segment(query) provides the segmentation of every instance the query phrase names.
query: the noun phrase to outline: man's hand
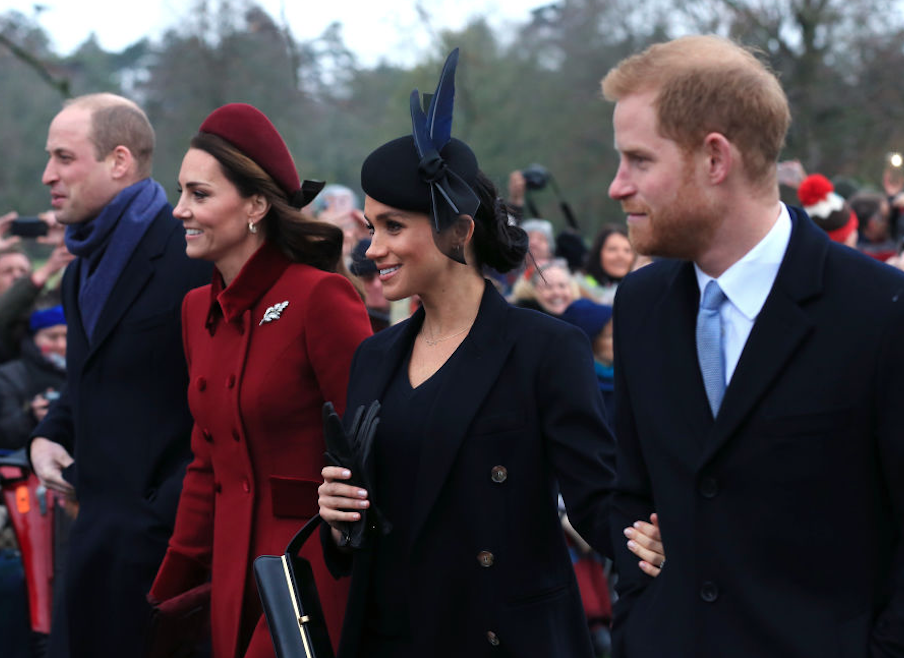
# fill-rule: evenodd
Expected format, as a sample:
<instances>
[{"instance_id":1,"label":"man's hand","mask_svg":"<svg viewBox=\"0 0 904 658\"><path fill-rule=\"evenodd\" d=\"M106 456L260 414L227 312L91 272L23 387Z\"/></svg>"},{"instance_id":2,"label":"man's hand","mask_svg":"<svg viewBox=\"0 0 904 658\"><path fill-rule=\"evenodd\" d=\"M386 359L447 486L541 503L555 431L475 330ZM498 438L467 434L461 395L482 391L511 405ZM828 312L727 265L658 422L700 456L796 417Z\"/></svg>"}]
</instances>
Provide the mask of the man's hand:
<instances>
[{"instance_id":1,"label":"man's hand","mask_svg":"<svg viewBox=\"0 0 904 658\"><path fill-rule=\"evenodd\" d=\"M799 160L788 160L777 163L777 176L779 184L789 187L796 190L807 176L806 172Z\"/></svg>"},{"instance_id":2,"label":"man's hand","mask_svg":"<svg viewBox=\"0 0 904 658\"><path fill-rule=\"evenodd\" d=\"M66 226L57 221L55 215L52 211L46 211L39 214L38 218L48 225L48 231L46 235L38 237L36 241L41 244L51 245L56 247L64 244Z\"/></svg>"},{"instance_id":3,"label":"man's hand","mask_svg":"<svg viewBox=\"0 0 904 658\"><path fill-rule=\"evenodd\" d=\"M662 542L657 514L653 513L650 517L650 523L640 521L634 522L633 527L625 528L624 533L628 540L628 548L636 555L641 558L639 565L640 569L648 575L655 577L659 575L665 563L665 554Z\"/></svg>"},{"instance_id":4,"label":"man's hand","mask_svg":"<svg viewBox=\"0 0 904 658\"><path fill-rule=\"evenodd\" d=\"M43 288L51 278L68 265L75 257L69 252L64 243L65 226L57 222L52 212L46 212L39 215L40 219L48 225L48 234L37 238L38 243L50 245L55 247L45 263L39 268L33 272L31 276L33 284L38 288Z\"/></svg>"},{"instance_id":5,"label":"man's hand","mask_svg":"<svg viewBox=\"0 0 904 658\"><path fill-rule=\"evenodd\" d=\"M0 216L0 250L6 249L20 243L20 236L11 236L7 237L6 234L10 227L10 225L14 219L18 218L18 212L12 211Z\"/></svg>"},{"instance_id":6,"label":"man's hand","mask_svg":"<svg viewBox=\"0 0 904 658\"><path fill-rule=\"evenodd\" d=\"M524 176L519 169L510 173L508 184L508 202L512 205L520 207L524 205L526 186L526 182Z\"/></svg>"},{"instance_id":7,"label":"man's hand","mask_svg":"<svg viewBox=\"0 0 904 658\"><path fill-rule=\"evenodd\" d=\"M40 423L46 415L50 402L42 392L34 397L30 404L31 411L34 418Z\"/></svg>"},{"instance_id":8,"label":"man's hand","mask_svg":"<svg viewBox=\"0 0 904 658\"><path fill-rule=\"evenodd\" d=\"M30 453L31 461L36 475L45 486L68 497L74 497L75 491L73 487L62 478L62 470L72 464L74 460L65 448L59 444L43 437L37 437L31 442Z\"/></svg>"},{"instance_id":9,"label":"man's hand","mask_svg":"<svg viewBox=\"0 0 904 658\"><path fill-rule=\"evenodd\" d=\"M75 258L63 243L56 247L42 266L33 272L31 276L33 284L38 288L43 288L52 277L67 266Z\"/></svg>"}]
</instances>

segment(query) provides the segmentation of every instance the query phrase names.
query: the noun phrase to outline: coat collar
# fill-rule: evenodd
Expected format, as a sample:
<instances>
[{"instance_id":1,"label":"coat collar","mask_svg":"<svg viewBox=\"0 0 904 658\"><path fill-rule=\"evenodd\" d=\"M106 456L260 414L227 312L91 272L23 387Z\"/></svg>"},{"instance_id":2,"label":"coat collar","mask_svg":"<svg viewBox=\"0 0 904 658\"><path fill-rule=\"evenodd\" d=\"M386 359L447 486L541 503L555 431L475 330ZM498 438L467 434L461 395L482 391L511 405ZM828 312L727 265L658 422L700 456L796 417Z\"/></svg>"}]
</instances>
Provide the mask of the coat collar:
<instances>
[{"instance_id":1,"label":"coat collar","mask_svg":"<svg viewBox=\"0 0 904 658\"><path fill-rule=\"evenodd\" d=\"M205 327L213 333L217 321L222 317L227 323L231 323L256 304L266 291L270 289L282 275L290 263L289 259L276 246L266 241L249 259L229 286L225 286L221 273L215 267L210 292L209 308Z\"/></svg>"},{"instance_id":2,"label":"coat collar","mask_svg":"<svg viewBox=\"0 0 904 658\"><path fill-rule=\"evenodd\" d=\"M444 379L442 388L437 392L437 403L431 411L424 428L424 437L430 437L429 449L422 450L420 466L416 477L412 521L411 539L415 541L429 516L432 508L449 475L459 449L466 437L468 428L494 385L515 343L517 328L506 322L509 306L491 283L487 281L477 317L469 334L460 347L465 352L449 364L452 369Z\"/></svg>"},{"instance_id":3,"label":"coat collar","mask_svg":"<svg viewBox=\"0 0 904 658\"><path fill-rule=\"evenodd\" d=\"M641 328L643 338L649 346L656 346L649 363L661 376L647 378L642 371L626 374L644 379L643 389L650 392L663 418L682 419L675 423L675 433L668 443L675 457L689 456L691 468L699 455L703 441L710 431L713 421L697 359L696 344L696 319L700 295L693 264L689 261L676 261L669 272L661 295L652 303L650 314ZM616 354L622 339L616 335Z\"/></svg>"},{"instance_id":4,"label":"coat collar","mask_svg":"<svg viewBox=\"0 0 904 658\"><path fill-rule=\"evenodd\" d=\"M406 320L374 336L373 340L384 343L380 346L375 366L362 374L372 380L363 386L371 393L372 398L381 398L396 370L396 366L405 358L424 322L425 312L421 306ZM486 281L476 320L462 345L469 351L479 354L505 343L503 319L510 306L489 281Z\"/></svg>"},{"instance_id":5,"label":"coat collar","mask_svg":"<svg viewBox=\"0 0 904 658\"><path fill-rule=\"evenodd\" d=\"M429 448L422 451L420 467L416 476L411 538L416 539L449 474L460 446L474 417L493 386L516 341L518 327L506 322L510 306L487 280L475 322L459 349L464 352L446 365L452 369L444 379L442 388L437 392L437 402L429 413L424 429L424 436L429 438ZM424 321L424 309L419 309L407 320L375 336L377 355L372 366L361 371L361 376L368 379L361 383L362 400L382 399L390 380L405 357Z\"/></svg>"}]
</instances>

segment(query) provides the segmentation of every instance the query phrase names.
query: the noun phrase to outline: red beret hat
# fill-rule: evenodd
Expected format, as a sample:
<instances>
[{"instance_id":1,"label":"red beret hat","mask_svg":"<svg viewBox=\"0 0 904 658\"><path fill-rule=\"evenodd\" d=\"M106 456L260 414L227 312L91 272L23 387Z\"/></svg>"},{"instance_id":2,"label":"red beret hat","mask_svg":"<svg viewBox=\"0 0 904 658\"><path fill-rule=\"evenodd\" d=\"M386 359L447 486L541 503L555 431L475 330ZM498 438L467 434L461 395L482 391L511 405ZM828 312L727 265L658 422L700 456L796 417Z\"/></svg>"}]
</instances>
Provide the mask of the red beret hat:
<instances>
[{"instance_id":1,"label":"red beret hat","mask_svg":"<svg viewBox=\"0 0 904 658\"><path fill-rule=\"evenodd\" d=\"M283 139L268 118L259 110L251 105L243 103L231 103L214 110L201 125L199 131L215 135L227 141L268 173L285 193L291 203L302 186L292 157Z\"/></svg>"}]
</instances>

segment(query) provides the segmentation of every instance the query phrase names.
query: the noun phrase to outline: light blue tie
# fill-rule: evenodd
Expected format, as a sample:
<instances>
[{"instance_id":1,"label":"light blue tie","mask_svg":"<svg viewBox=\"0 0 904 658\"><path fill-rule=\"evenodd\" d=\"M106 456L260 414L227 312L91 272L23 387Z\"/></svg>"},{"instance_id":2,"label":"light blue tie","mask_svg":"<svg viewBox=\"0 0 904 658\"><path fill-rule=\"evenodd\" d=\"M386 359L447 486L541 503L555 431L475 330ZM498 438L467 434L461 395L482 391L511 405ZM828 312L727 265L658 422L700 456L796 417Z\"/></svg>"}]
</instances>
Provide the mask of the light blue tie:
<instances>
[{"instance_id":1,"label":"light blue tie","mask_svg":"<svg viewBox=\"0 0 904 658\"><path fill-rule=\"evenodd\" d=\"M711 280L704 289L697 318L696 335L698 359L708 400L714 417L717 416L725 391L725 363L722 324L719 310L727 298L715 280Z\"/></svg>"}]
</instances>

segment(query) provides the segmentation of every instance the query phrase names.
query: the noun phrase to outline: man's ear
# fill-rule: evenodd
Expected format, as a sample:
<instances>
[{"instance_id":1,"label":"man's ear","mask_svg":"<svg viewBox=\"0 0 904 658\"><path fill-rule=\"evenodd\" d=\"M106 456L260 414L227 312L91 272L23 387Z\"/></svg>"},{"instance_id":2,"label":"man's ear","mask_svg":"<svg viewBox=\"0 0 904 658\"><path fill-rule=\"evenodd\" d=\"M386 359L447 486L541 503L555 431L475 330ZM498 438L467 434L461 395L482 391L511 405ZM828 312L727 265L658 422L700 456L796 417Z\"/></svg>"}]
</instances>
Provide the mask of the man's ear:
<instances>
[{"instance_id":1,"label":"man's ear","mask_svg":"<svg viewBox=\"0 0 904 658\"><path fill-rule=\"evenodd\" d=\"M705 136L703 149L706 160L706 176L711 183L717 185L723 183L737 165L738 153L729 140L721 133L713 132Z\"/></svg>"},{"instance_id":2,"label":"man's ear","mask_svg":"<svg viewBox=\"0 0 904 658\"><path fill-rule=\"evenodd\" d=\"M131 174L133 170L134 158L127 146L119 145L114 148L107 156L107 160L110 164L110 171L112 178L119 180Z\"/></svg>"}]
</instances>

